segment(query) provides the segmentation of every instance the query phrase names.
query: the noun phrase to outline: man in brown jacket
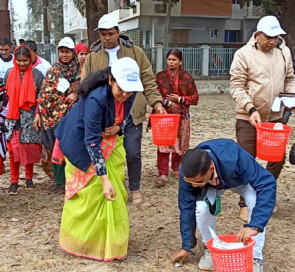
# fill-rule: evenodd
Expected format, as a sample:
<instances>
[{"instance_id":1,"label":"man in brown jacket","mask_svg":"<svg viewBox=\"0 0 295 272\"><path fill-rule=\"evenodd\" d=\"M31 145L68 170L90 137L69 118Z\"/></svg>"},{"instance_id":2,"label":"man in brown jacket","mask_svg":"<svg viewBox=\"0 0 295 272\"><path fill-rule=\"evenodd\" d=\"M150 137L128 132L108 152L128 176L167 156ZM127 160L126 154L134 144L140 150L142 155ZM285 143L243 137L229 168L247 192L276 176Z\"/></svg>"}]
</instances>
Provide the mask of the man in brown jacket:
<instances>
[{"instance_id":1,"label":"man in brown jacket","mask_svg":"<svg viewBox=\"0 0 295 272\"><path fill-rule=\"evenodd\" d=\"M89 73L104 69L109 66L116 59L124 57L131 57L136 61L140 69L141 79L144 89L144 93L137 93L126 126L122 133L125 135L124 142L127 158L127 164L129 180L129 188L132 193L132 204L140 204L143 199L139 190L141 177L141 150L142 128L142 124L146 117L146 108L147 102L158 113L167 113L162 105L162 97L158 91L154 75L150 63L142 49L132 44L128 37L119 34L118 21L112 15L106 14L101 17L95 30L98 30L101 39L94 43L90 48L92 52L86 58L83 68L82 80L86 79ZM120 126L113 126L111 133L115 134L120 130Z\"/></svg>"},{"instance_id":2,"label":"man in brown jacket","mask_svg":"<svg viewBox=\"0 0 295 272\"><path fill-rule=\"evenodd\" d=\"M283 109L279 112L272 112L271 107L275 98L282 92L290 92L295 93L295 78L293 72L292 60L289 48L285 45L285 41L279 36L286 33L281 27L276 17L272 16L265 16L258 22L257 31L253 34L248 43L236 52L231 66L230 73L231 77L230 82L232 96L236 103L237 116L236 127L236 135L238 144L251 154L254 157L256 157L256 130L253 124L261 122L282 122L282 117ZM285 160L275 163L269 161L266 168L277 179L279 176ZM243 199L239 202L241 209L241 218L247 222L247 209Z\"/></svg>"}]
</instances>

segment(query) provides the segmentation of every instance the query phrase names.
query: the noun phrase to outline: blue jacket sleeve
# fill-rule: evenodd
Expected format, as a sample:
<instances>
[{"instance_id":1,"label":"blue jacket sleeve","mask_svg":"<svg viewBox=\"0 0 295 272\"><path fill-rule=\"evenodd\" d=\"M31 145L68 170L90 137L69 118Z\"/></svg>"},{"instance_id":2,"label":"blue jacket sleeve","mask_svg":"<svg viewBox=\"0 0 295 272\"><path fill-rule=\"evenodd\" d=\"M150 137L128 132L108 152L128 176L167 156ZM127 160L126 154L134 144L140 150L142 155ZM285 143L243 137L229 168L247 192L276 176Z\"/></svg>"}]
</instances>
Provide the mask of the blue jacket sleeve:
<instances>
[{"instance_id":1,"label":"blue jacket sleeve","mask_svg":"<svg viewBox=\"0 0 295 272\"><path fill-rule=\"evenodd\" d=\"M246 151L239 147L239 153L238 164L240 171L240 177L246 182L247 181L256 192L256 204L252 212L251 221L244 226L254 227L259 228L262 232L272 214L273 210L275 206L276 198L276 181L273 175L271 174L252 158Z\"/></svg>"},{"instance_id":2,"label":"blue jacket sleeve","mask_svg":"<svg viewBox=\"0 0 295 272\"><path fill-rule=\"evenodd\" d=\"M107 173L104 158L101 151L101 144L102 138L101 134L102 130L102 121L104 113L106 109L104 103L100 103L93 97L89 97L85 107L84 119L85 127L85 133L84 140L86 148L93 163L96 170L97 176L106 175Z\"/></svg>"},{"instance_id":3,"label":"blue jacket sleeve","mask_svg":"<svg viewBox=\"0 0 295 272\"><path fill-rule=\"evenodd\" d=\"M194 195L194 188L188 183L184 179L184 178L180 165L179 170L180 176L179 183L179 187L178 202L180 213L180 228L182 240L182 248L193 254L195 253L190 249L195 246L196 242L195 234L196 230L196 218L195 214L196 204L196 198Z\"/></svg>"}]
</instances>

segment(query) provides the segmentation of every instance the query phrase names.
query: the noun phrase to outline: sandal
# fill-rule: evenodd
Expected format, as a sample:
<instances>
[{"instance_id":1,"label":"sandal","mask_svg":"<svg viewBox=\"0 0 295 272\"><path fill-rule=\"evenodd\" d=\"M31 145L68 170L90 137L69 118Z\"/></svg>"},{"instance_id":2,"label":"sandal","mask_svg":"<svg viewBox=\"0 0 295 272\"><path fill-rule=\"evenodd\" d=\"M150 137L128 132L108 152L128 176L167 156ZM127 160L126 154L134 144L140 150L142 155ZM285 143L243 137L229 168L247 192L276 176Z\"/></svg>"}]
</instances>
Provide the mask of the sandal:
<instances>
[{"instance_id":1,"label":"sandal","mask_svg":"<svg viewBox=\"0 0 295 272\"><path fill-rule=\"evenodd\" d=\"M141 204L143 200L142 197L141 193L138 191L133 191L131 192L132 198L132 203L133 205L137 205Z\"/></svg>"},{"instance_id":2,"label":"sandal","mask_svg":"<svg viewBox=\"0 0 295 272\"><path fill-rule=\"evenodd\" d=\"M166 179L161 176L157 178L155 182L155 186L158 188L164 186L165 186L165 184L167 180L168 179Z\"/></svg>"}]
</instances>

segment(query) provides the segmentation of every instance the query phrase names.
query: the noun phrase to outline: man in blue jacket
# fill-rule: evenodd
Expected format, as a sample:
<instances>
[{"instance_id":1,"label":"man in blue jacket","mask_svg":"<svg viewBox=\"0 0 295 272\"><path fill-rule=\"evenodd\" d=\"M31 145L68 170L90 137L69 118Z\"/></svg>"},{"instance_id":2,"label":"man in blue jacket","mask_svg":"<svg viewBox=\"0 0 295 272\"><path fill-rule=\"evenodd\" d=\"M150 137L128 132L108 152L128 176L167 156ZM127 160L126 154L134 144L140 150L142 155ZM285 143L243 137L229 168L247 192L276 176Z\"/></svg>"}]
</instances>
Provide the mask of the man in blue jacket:
<instances>
[{"instance_id":1,"label":"man in blue jacket","mask_svg":"<svg viewBox=\"0 0 295 272\"><path fill-rule=\"evenodd\" d=\"M201 143L194 149L187 151L183 157L180 168L179 191L180 226L182 241L182 248L175 253L172 258L172 263L179 262L183 263L190 253L194 254L191 250L196 244L195 232L196 230L196 221L202 237L202 241L204 245L211 237L209 230L209 226L215 231L215 217L220 207L220 196L225 190L229 189L241 195L245 198L248 209L248 223L242 228L238 234L238 240L242 242L246 243L251 236L255 236L256 242L253 252L254 262L254 272L259 272L263 271L262 258L262 252L265 240L265 227L274 209L276 196L276 182L274 176L257 163L253 157L232 140L226 139L217 139ZM209 271L214 269L210 252L205 246L204 253L199 263L199 268L203 270Z\"/></svg>"}]
</instances>

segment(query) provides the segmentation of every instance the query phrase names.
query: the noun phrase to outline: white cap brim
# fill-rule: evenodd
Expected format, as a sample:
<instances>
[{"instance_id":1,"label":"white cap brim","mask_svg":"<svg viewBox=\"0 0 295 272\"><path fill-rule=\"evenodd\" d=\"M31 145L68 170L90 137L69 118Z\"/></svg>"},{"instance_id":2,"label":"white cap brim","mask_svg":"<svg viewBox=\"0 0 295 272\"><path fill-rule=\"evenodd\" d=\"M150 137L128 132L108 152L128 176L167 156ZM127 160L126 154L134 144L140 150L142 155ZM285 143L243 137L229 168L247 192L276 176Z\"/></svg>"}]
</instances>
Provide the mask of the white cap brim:
<instances>
[{"instance_id":1,"label":"white cap brim","mask_svg":"<svg viewBox=\"0 0 295 272\"><path fill-rule=\"evenodd\" d=\"M119 78L118 80L116 77L116 81L119 86L123 91L128 92L143 92L144 89L142 84L141 81L141 80L134 81L130 80L127 79L127 80Z\"/></svg>"},{"instance_id":2,"label":"white cap brim","mask_svg":"<svg viewBox=\"0 0 295 272\"><path fill-rule=\"evenodd\" d=\"M281 28L279 27L270 31L262 31L262 32L271 37L273 37L286 34L286 32Z\"/></svg>"}]
</instances>

